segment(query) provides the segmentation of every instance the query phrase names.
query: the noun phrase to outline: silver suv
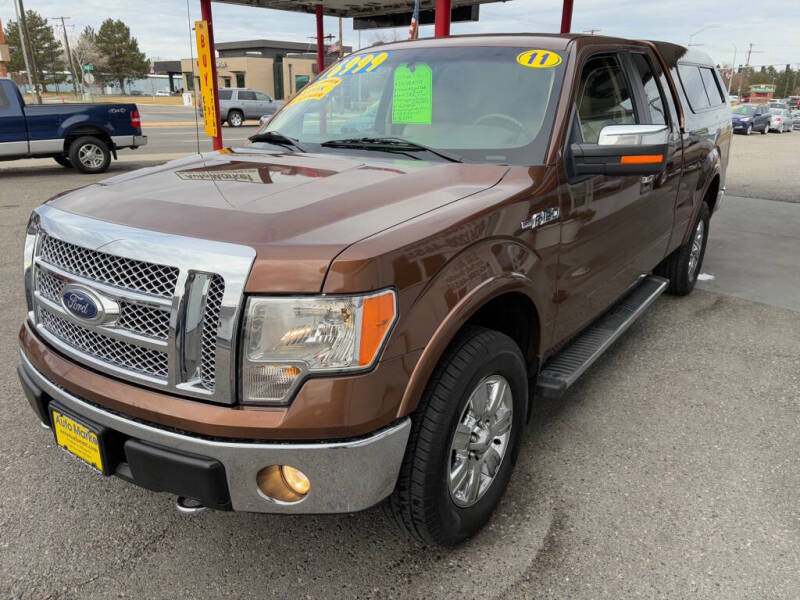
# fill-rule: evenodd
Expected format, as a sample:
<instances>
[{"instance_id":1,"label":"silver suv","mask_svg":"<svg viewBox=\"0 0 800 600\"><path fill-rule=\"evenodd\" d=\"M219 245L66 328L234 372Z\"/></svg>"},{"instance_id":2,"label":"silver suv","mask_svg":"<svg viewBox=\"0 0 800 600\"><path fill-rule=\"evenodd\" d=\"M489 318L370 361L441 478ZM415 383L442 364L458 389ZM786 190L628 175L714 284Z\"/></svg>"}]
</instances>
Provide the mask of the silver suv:
<instances>
[{"instance_id":1,"label":"silver suv","mask_svg":"<svg viewBox=\"0 0 800 600\"><path fill-rule=\"evenodd\" d=\"M246 88L225 88L219 90L220 110L220 118L222 122L226 122L233 127L238 127L242 125L245 119L260 119L261 116L274 114L284 103L284 101L274 99L266 93Z\"/></svg>"}]
</instances>

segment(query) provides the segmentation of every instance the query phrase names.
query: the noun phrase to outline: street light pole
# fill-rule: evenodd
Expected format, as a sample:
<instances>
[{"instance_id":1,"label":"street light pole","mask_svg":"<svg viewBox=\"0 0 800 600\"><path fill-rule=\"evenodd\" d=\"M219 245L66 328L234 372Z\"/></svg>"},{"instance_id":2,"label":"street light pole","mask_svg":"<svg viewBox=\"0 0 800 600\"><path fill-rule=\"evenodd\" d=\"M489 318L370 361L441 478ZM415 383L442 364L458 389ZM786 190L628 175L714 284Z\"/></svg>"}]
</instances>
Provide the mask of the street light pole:
<instances>
[{"instance_id":1,"label":"street light pole","mask_svg":"<svg viewBox=\"0 0 800 600\"><path fill-rule=\"evenodd\" d=\"M34 85L35 75L32 73L31 64L29 57L29 49L27 43L27 36L28 38L27 28L23 26L23 21L20 15L20 7L17 2L17 0L14 0L14 5L17 18L18 29L20 37L20 43L26 69L28 83L41 105L41 98L38 92L38 85ZM19 0L19 4L22 5L22 0Z\"/></svg>"}]
</instances>

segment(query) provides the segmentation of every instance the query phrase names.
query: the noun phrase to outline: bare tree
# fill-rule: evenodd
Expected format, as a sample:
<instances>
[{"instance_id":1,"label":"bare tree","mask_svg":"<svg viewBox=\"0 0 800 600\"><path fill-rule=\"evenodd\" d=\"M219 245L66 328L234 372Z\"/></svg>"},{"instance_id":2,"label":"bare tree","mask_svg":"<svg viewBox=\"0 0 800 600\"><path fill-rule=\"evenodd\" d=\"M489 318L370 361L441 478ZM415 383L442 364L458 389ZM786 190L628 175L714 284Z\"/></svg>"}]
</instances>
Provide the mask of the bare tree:
<instances>
[{"instance_id":1,"label":"bare tree","mask_svg":"<svg viewBox=\"0 0 800 600\"><path fill-rule=\"evenodd\" d=\"M82 91L85 92L85 85L86 67L92 65L96 71L103 68L105 64L105 60L96 43L96 34L91 27L86 27L72 47L72 52L73 58L79 70L79 75Z\"/></svg>"}]
</instances>

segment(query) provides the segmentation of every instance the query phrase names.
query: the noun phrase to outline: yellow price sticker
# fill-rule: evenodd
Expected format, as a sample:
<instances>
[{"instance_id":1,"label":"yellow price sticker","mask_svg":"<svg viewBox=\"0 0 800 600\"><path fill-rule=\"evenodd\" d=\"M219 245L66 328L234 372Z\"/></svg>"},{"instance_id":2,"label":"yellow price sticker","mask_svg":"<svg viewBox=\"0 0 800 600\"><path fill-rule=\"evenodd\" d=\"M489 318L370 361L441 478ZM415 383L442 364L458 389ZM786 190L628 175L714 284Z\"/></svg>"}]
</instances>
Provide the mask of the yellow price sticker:
<instances>
[{"instance_id":1,"label":"yellow price sticker","mask_svg":"<svg viewBox=\"0 0 800 600\"><path fill-rule=\"evenodd\" d=\"M362 56L357 56L347 61L340 62L329 69L324 75L324 79L329 79L335 76L341 77L347 74L355 74L365 72L371 72L377 69L390 56L386 51L376 55L370 54Z\"/></svg>"},{"instance_id":2,"label":"yellow price sticker","mask_svg":"<svg viewBox=\"0 0 800 600\"><path fill-rule=\"evenodd\" d=\"M525 67L539 69L552 68L558 66L562 61L561 56L553 51L537 49L525 51L517 55L516 59L519 64Z\"/></svg>"},{"instance_id":3,"label":"yellow price sticker","mask_svg":"<svg viewBox=\"0 0 800 600\"><path fill-rule=\"evenodd\" d=\"M341 83L342 79L338 77L332 77L317 81L306 86L291 102L291 104L297 104L305 101L322 99L326 96Z\"/></svg>"}]
</instances>

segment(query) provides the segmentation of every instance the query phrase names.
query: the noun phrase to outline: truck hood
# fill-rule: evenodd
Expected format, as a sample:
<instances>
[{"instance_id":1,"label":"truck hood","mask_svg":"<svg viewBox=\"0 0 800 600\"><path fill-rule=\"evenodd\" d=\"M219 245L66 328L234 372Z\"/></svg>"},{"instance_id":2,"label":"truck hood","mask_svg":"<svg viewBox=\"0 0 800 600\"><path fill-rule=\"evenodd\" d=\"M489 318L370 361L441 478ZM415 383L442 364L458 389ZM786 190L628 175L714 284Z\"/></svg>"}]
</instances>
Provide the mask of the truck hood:
<instances>
[{"instance_id":1,"label":"truck hood","mask_svg":"<svg viewBox=\"0 0 800 600\"><path fill-rule=\"evenodd\" d=\"M51 205L61 210L122 225L185 236L247 245L255 249L257 254L247 291L272 292L320 292L330 262L346 247L387 228L495 185L508 170L504 166L433 162L412 159L333 156L329 154L269 153L243 148L193 156L125 174L65 194L51 200Z\"/></svg>"}]
</instances>

